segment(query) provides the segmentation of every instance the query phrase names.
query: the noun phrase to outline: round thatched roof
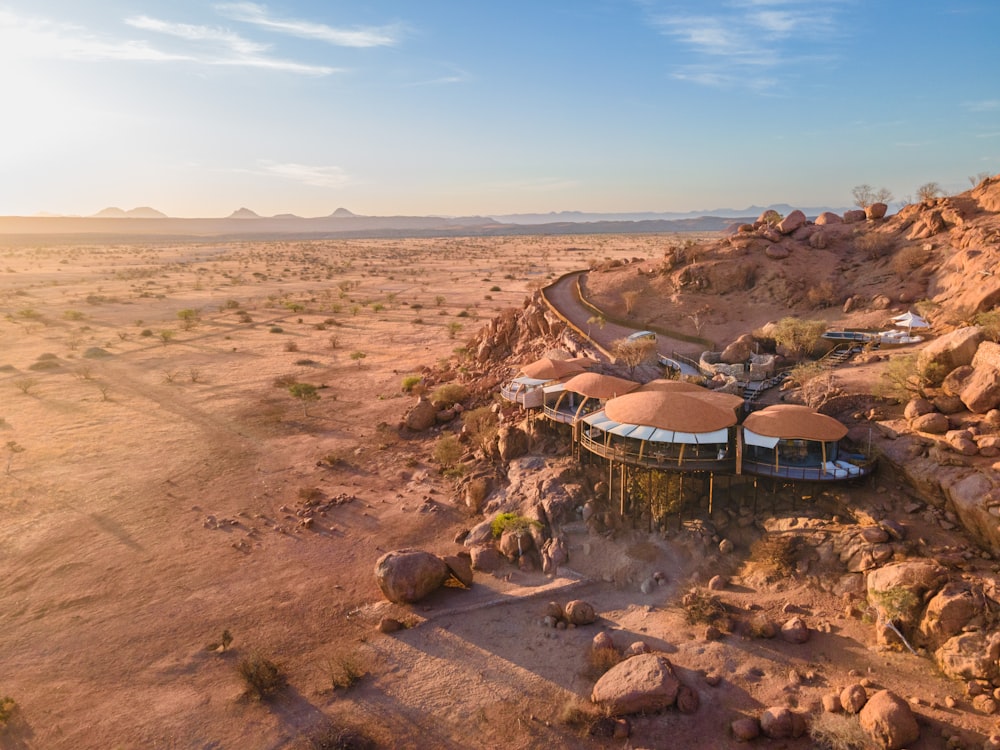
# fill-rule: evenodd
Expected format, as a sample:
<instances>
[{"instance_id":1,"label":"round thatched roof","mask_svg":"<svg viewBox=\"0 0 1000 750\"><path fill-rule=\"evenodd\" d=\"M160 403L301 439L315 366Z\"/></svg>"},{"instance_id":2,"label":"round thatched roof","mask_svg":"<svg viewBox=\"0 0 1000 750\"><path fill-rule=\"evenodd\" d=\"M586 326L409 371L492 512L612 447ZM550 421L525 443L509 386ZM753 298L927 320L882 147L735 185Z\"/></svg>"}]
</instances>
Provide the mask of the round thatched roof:
<instances>
[{"instance_id":1,"label":"round thatched roof","mask_svg":"<svg viewBox=\"0 0 1000 750\"><path fill-rule=\"evenodd\" d=\"M687 381L667 379L655 379L642 385L638 390L644 392L652 391L693 392L704 392L708 390L703 387Z\"/></svg>"},{"instance_id":2,"label":"round thatched roof","mask_svg":"<svg viewBox=\"0 0 1000 750\"><path fill-rule=\"evenodd\" d=\"M539 379L556 379L583 372L586 368L582 362L575 360L560 360L544 357L521 367L521 374L527 377Z\"/></svg>"},{"instance_id":3,"label":"round thatched roof","mask_svg":"<svg viewBox=\"0 0 1000 750\"><path fill-rule=\"evenodd\" d=\"M625 379L612 376L588 372L584 372L570 378L564 382L563 389L592 398L603 400L610 399L632 392L639 387L639 383Z\"/></svg>"},{"instance_id":4,"label":"round thatched roof","mask_svg":"<svg viewBox=\"0 0 1000 750\"><path fill-rule=\"evenodd\" d=\"M783 439L797 439L829 442L839 440L847 434L848 428L833 417L818 413L806 406L787 404L777 404L748 415L744 421L744 428L761 435Z\"/></svg>"},{"instance_id":5,"label":"round thatched roof","mask_svg":"<svg viewBox=\"0 0 1000 750\"><path fill-rule=\"evenodd\" d=\"M670 431L692 433L712 432L734 425L737 419L733 408L716 398L718 394L702 389L703 393L684 391L657 391L635 392L609 400L604 408L607 418L619 423L649 426Z\"/></svg>"},{"instance_id":6,"label":"round thatched roof","mask_svg":"<svg viewBox=\"0 0 1000 750\"><path fill-rule=\"evenodd\" d=\"M741 396L711 390L687 381L664 379L659 379L648 382L637 390L643 392L670 392L675 393L682 392L705 396L715 403L734 409L743 405L744 400Z\"/></svg>"}]
</instances>

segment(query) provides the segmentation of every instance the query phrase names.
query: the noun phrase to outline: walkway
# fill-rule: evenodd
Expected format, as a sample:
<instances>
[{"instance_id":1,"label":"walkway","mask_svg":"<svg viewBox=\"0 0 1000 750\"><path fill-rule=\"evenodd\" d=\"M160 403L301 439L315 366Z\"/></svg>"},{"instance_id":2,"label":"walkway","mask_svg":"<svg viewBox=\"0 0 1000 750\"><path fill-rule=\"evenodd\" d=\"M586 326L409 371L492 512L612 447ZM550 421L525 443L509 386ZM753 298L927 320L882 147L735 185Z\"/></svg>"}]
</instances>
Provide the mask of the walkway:
<instances>
[{"instance_id":1,"label":"walkway","mask_svg":"<svg viewBox=\"0 0 1000 750\"><path fill-rule=\"evenodd\" d=\"M544 298L562 315L606 350L610 351L614 342L624 338L640 329L631 328L608 321L602 327L589 321L593 315L590 310L581 304L574 292L578 278L588 272L580 271L565 276L542 290ZM658 332L657 337L658 354L663 357L672 357L674 351L678 350L696 360L701 355L692 351L692 343L670 338ZM697 374L696 370L687 365L683 365L682 370L685 374Z\"/></svg>"}]
</instances>

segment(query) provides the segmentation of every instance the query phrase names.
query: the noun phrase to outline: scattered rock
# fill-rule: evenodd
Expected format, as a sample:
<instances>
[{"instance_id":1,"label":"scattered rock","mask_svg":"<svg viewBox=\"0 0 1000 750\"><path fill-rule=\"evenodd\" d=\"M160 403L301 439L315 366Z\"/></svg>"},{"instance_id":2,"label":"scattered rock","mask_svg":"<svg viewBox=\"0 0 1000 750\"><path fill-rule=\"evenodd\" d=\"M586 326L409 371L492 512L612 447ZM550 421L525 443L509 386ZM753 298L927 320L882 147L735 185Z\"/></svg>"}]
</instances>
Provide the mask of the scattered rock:
<instances>
[{"instance_id":1,"label":"scattered rock","mask_svg":"<svg viewBox=\"0 0 1000 750\"><path fill-rule=\"evenodd\" d=\"M796 644L802 644L809 640L810 632L809 628L805 621L802 617L796 616L791 618L782 625L780 633L783 640L789 643Z\"/></svg>"},{"instance_id":2,"label":"scattered rock","mask_svg":"<svg viewBox=\"0 0 1000 750\"><path fill-rule=\"evenodd\" d=\"M396 619L388 617L382 617L379 622L378 627L379 632L386 634L396 632L405 628L405 624Z\"/></svg>"},{"instance_id":3,"label":"scattered rock","mask_svg":"<svg viewBox=\"0 0 1000 750\"><path fill-rule=\"evenodd\" d=\"M592 605L585 601L581 600L574 600L567 603L565 610L565 617L567 621L575 625L587 625L596 621L596 614Z\"/></svg>"},{"instance_id":4,"label":"scattered rock","mask_svg":"<svg viewBox=\"0 0 1000 750\"><path fill-rule=\"evenodd\" d=\"M792 737L793 729L793 724L792 711L785 707L772 707L767 709L761 714L760 721L760 730L767 737L771 739L784 739Z\"/></svg>"},{"instance_id":5,"label":"scattered rock","mask_svg":"<svg viewBox=\"0 0 1000 750\"><path fill-rule=\"evenodd\" d=\"M758 738L761 731L761 726L757 719L752 717L743 717L733 721L730 726L734 738L740 742L749 742Z\"/></svg>"},{"instance_id":6,"label":"scattered rock","mask_svg":"<svg viewBox=\"0 0 1000 750\"><path fill-rule=\"evenodd\" d=\"M841 692L839 697L840 703L844 711L850 714L858 714L867 701L867 692L862 684L855 683L844 688Z\"/></svg>"}]
</instances>

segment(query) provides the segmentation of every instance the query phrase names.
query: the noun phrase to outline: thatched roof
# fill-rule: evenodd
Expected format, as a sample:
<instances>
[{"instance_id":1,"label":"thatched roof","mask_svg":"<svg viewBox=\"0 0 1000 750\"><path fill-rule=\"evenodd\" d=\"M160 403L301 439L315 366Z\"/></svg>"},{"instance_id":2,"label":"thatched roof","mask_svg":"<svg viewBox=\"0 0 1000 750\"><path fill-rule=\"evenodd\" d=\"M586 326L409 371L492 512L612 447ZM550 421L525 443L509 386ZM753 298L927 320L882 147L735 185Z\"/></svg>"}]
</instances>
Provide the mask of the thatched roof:
<instances>
[{"instance_id":1,"label":"thatched roof","mask_svg":"<svg viewBox=\"0 0 1000 750\"><path fill-rule=\"evenodd\" d=\"M560 360L544 357L521 367L521 374L529 378L554 380L582 372L586 369L586 365L578 360Z\"/></svg>"},{"instance_id":2,"label":"thatched roof","mask_svg":"<svg viewBox=\"0 0 1000 750\"><path fill-rule=\"evenodd\" d=\"M687 381L664 379L656 379L645 384L638 389L641 392L683 392L706 396L713 402L734 409L743 405L744 401L743 397L728 393L711 390Z\"/></svg>"},{"instance_id":3,"label":"thatched roof","mask_svg":"<svg viewBox=\"0 0 1000 750\"><path fill-rule=\"evenodd\" d=\"M611 399L631 392L639 388L639 383L625 379L612 376L588 372L584 372L570 378L563 383L563 390L602 400Z\"/></svg>"},{"instance_id":4,"label":"thatched roof","mask_svg":"<svg viewBox=\"0 0 1000 750\"><path fill-rule=\"evenodd\" d=\"M691 433L713 432L734 425L737 420L734 409L716 397L724 394L716 394L701 388L702 393L685 391L657 391L635 392L609 400L604 408L607 418L619 423L649 426L664 430Z\"/></svg>"},{"instance_id":5,"label":"thatched roof","mask_svg":"<svg viewBox=\"0 0 1000 750\"><path fill-rule=\"evenodd\" d=\"M806 406L787 404L777 404L748 415L744 421L744 428L761 435L783 439L797 439L830 442L839 440L847 434L848 428L833 417L818 413Z\"/></svg>"}]
</instances>

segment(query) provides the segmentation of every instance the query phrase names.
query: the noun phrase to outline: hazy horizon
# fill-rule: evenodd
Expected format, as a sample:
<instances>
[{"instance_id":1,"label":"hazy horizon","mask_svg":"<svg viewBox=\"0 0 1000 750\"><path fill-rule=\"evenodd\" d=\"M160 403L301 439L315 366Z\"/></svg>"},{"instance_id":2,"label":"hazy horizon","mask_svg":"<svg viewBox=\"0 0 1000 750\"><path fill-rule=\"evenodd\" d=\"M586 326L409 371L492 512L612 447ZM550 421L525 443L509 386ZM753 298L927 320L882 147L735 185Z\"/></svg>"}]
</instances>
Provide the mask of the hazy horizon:
<instances>
[{"instance_id":1,"label":"hazy horizon","mask_svg":"<svg viewBox=\"0 0 1000 750\"><path fill-rule=\"evenodd\" d=\"M950 193L966 190L973 175L1000 172L1000 85L988 72L1000 66L1000 54L992 38L1000 24L1000 5L988 0L924 6L896 0L867 5L853 0L681 0L591 0L493 5L377 0L366 4L145 1L75 5L61 0L0 0L0 60L5 70L5 117L0 120L1 215L92 215L108 207L150 206L174 218L224 217L243 206L263 215L327 216L338 206L366 216L489 216L522 213L683 213L752 205L847 206L858 183L887 188L902 202L928 181Z\"/></svg>"}]
</instances>

